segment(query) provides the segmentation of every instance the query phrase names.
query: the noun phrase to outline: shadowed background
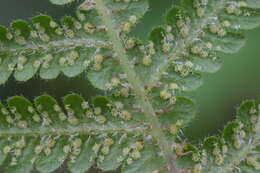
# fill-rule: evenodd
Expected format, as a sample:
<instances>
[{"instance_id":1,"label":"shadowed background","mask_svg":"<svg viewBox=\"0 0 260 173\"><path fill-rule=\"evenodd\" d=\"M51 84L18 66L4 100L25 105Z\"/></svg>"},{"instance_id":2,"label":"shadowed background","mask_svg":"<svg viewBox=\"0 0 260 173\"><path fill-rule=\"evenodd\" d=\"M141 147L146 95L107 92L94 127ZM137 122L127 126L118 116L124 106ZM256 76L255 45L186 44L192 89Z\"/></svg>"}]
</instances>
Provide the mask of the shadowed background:
<instances>
[{"instance_id":1,"label":"shadowed background","mask_svg":"<svg viewBox=\"0 0 260 173\"><path fill-rule=\"evenodd\" d=\"M223 55L224 61L222 69L218 73L204 75L204 85L194 92L188 94L194 98L199 106L198 116L195 121L191 123L184 133L187 137L195 142L195 139L202 138L211 134L215 134L224 127L225 123L234 118L236 108L243 100L257 97L260 93L260 51L259 47L260 39L260 30L259 28L246 33L248 40L244 48L234 55ZM91 86L86 79L85 73L75 78L70 79L61 75L57 80L48 81L35 78L25 83L17 82L11 79L4 85L0 86L0 99L3 100L15 95L21 95L31 99L44 93L50 94L59 100L68 93L75 92L80 94L87 98L101 94L101 92ZM9 25L12 20L17 19L24 19L29 21L32 16L39 14L48 14L57 19L64 15L73 15L76 4L64 6L56 6L49 3L48 0L2 0L0 8L0 25ZM151 10L147 13L142 22L136 28L133 34L143 39L145 39L149 30L163 22L162 18L167 8L174 4L175 0L150 0L151 4ZM65 172L61 170L58 172ZM96 172L92 170L91 172Z\"/></svg>"}]
</instances>

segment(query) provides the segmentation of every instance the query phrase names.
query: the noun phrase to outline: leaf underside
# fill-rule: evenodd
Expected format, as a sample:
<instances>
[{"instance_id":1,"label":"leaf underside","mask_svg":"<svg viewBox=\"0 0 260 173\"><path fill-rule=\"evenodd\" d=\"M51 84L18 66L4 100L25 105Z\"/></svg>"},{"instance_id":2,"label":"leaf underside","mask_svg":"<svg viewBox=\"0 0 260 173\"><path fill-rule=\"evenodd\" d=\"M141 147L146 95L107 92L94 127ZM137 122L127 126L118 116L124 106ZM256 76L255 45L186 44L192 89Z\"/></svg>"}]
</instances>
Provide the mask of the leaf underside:
<instances>
[{"instance_id":1,"label":"leaf underside","mask_svg":"<svg viewBox=\"0 0 260 173\"><path fill-rule=\"evenodd\" d=\"M92 73L99 72L102 68L106 60L113 59L113 53L111 50L111 43L107 39L106 29L100 21L100 19L92 4L87 3L82 5L76 12L76 17L67 16L63 17L59 23L53 20L50 16L44 15L36 16L32 18L32 26L23 20L19 20L12 22L10 31L4 26L0 26L0 84L4 84L13 73L16 80L21 81L26 81L37 75L43 79L54 79L61 73L68 77L74 77L86 71L91 78ZM141 18L148 9L148 0L133 1L129 3L123 2L116 2L112 0L108 0L107 3L110 12L115 20L115 25L120 29L124 27L130 16L134 15L136 22Z\"/></svg>"},{"instance_id":2,"label":"leaf underside","mask_svg":"<svg viewBox=\"0 0 260 173\"><path fill-rule=\"evenodd\" d=\"M28 173L35 169L44 173L56 171L65 161L71 173L83 173L94 165L104 171L115 170L119 168L125 173L148 173L152 171L164 171L166 166L156 141L150 137L150 125L145 119L142 108L136 103L135 96L115 54L112 50L112 43L108 40L106 26L103 26L92 1L85 1L76 12L77 18L67 16L62 19L60 23L56 23L51 17L44 15L37 16L32 19L33 27L23 20L13 21L10 31L5 26L0 26L0 84L4 84L12 74L19 81L26 81L37 75L44 79L54 79L61 73L69 77L73 77L85 72L93 86L102 90L106 90L113 94L108 97L98 97L87 103L81 96L74 94L66 96L63 101L63 105L59 105L56 100L49 96L45 95L36 98L33 103L22 97L14 97L9 99L6 106L0 103L0 164L3 168L3 172L12 173ZM181 128L185 127L194 117L196 113L196 108L191 100L181 96L183 91L194 90L202 84L201 73L218 71L222 61L218 53L235 53L244 45L245 41L243 31L255 28L260 25L260 14L257 10L260 6L260 0L181 0L179 5L170 9L166 15L165 24L154 29L150 34L149 41L144 43L135 38L131 38L129 34L131 30L148 9L148 0L140 0L122 1L106 0L107 6L123 42L133 69L138 74L155 110L162 129L178 156L176 165L185 172L200 173L239 172L239 170L252 173L259 171L259 133L260 101L247 101L238 108L236 120L228 124L220 136L209 137L200 145L196 146L186 143L172 143L180 138ZM51 0L56 4L60 5L73 1L59 0Z\"/></svg>"},{"instance_id":3,"label":"leaf underside","mask_svg":"<svg viewBox=\"0 0 260 173\"><path fill-rule=\"evenodd\" d=\"M52 172L59 168L66 160L69 170L74 173L82 173L88 170L94 165L104 171L115 170L120 167L125 172L134 172L139 170L141 172L148 172L164 166L164 162L159 149L155 141L151 138L149 133L150 127L140 110L129 103L129 105L113 101L114 98L102 97L100 96L93 99L91 103L86 101L79 95L75 94L65 96L62 107L52 97L45 95L36 98L33 103L22 97L17 96L9 99L6 106L0 103L0 163L4 168L4 172L17 173L31 172L34 168L41 172ZM192 117L196 112L193 103L188 99L179 97L175 105L177 109L161 117L161 121L167 120L169 124L165 124L162 128L170 139L174 136L169 133L170 124L179 120ZM153 164L153 167L146 168L147 164Z\"/></svg>"},{"instance_id":4,"label":"leaf underside","mask_svg":"<svg viewBox=\"0 0 260 173\"><path fill-rule=\"evenodd\" d=\"M74 94L70 94L65 97L63 101L63 105L59 105L56 100L47 95L43 95L35 99L33 103L22 97L17 96L9 99L6 106L0 103L0 165L2 165L4 173L28 173L35 169L41 172L52 172L58 169L65 161L71 173L83 173L95 165L98 168L104 171L108 171L115 170L119 168L125 173L131 173L138 172L147 173L156 170L162 169L166 167L164 160L156 143L149 135L150 126L144 119L143 115L136 110L131 113L131 119L125 119L124 112L129 110L126 106L118 107L110 101L114 98L102 97L97 97L91 103L84 100L80 95ZM205 172L214 173L218 171L220 167L227 172L235 171L234 166L244 168L248 167L256 172L256 165L250 165L251 162L246 162L247 159L257 158L257 146L259 149L259 142L260 102L259 101L246 101L238 108L236 120L228 124L221 135L217 137L208 137L202 145L196 146L189 144L175 144L180 147L175 148L177 153L189 153L181 156L177 159L178 167L184 170L193 170L199 167ZM176 123L176 117L179 121L185 112L191 114L194 110L186 111L189 106L187 99L180 98L174 112L168 117L159 117L162 122L171 121ZM169 135L170 128L165 124L161 127L171 142L173 135Z\"/></svg>"},{"instance_id":5,"label":"leaf underside","mask_svg":"<svg viewBox=\"0 0 260 173\"><path fill-rule=\"evenodd\" d=\"M132 59L134 68L140 76L145 86L152 87L168 88L168 84L175 83L178 85L178 91L187 91L194 90L202 84L201 73L208 72L216 72L221 66L222 61L217 52L230 53L235 53L244 45L245 39L242 32L259 26L260 22L259 12L255 9L259 8L259 2L251 0L243 1L236 0L231 2L226 0L205 2L197 0L182 0L178 6L169 10L166 16L165 24L153 30L150 35L150 40L147 44L140 41L129 37L128 33L135 24L144 14L148 9L148 2L144 0L125 2L117 2L110 0L106 3L115 20L115 24L120 32L125 44L127 52ZM0 79L0 83L5 83L12 73L18 81L26 81L34 76L38 74L42 79L54 79L62 72L65 76L73 77L85 72L94 87L101 89L106 90L111 88L111 79L118 75L124 81L123 72L118 65L115 56L111 50L111 44L107 39L105 26L101 24L99 18L95 9L95 5L90 3L81 5L77 13L77 18L66 17L58 24L50 17L44 15L33 17L33 27L28 25L25 21L19 20L12 23L12 32L8 31L6 27L0 27L0 43L2 43L0 51L0 70L1 74Z\"/></svg>"}]
</instances>

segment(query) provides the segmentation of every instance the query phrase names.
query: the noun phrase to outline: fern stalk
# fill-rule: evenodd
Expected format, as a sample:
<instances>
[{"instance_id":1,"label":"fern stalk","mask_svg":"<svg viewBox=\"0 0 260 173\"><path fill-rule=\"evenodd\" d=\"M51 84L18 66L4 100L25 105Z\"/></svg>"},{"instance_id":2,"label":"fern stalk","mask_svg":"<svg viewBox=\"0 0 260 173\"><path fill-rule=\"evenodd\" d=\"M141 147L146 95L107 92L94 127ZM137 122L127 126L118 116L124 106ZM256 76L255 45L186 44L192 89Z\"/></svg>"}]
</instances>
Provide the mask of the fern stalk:
<instances>
[{"instance_id":1,"label":"fern stalk","mask_svg":"<svg viewBox=\"0 0 260 173\"><path fill-rule=\"evenodd\" d=\"M47 135L56 136L62 136L62 135L66 136L75 134L86 135L90 135L98 133L99 134L110 133L108 134L116 133L141 134L149 130L149 128L145 126L144 126L140 128L136 128L136 126L130 126L128 127L124 126L124 128L116 128L110 127L112 128L106 127L102 128L92 127L89 124L85 123L87 124L78 125L77 127L69 128L70 127L62 128L43 128L43 127L36 131L28 128L29 129L19 129L19 131L13 130L13 131L9 129L0 131L0 135L1 137L18 136L49 136Z\"/></svg>"},{"instance_id":2,"label":"fern stalk","mask_svg":"<svg viewBox=\"0 0 260 173\"><path fill-rule=\"evenodd\" d=\"M157 139L159 145L163 153L168 165L169 173L178 173L177 169L175 165L176 156L172 155L171 148L164 135L160 127L161 126L157 118L154 110L148 98L145 93L144 86L142 86L140 81L131 64L128 58L123 45L119 36L119 33L117 33L114 24L113 26L113 21L109 13L105 3L103 0L96 0L96 8L103 22L106 26L108 35L110 40L113 44L113 49L116 53L119 62L127 76L128 80L131 85L133 90L136 95L136 97L140 102L142 108L147 119L151 125L151 133L154 138Z\"/></svg>"},{"instance_id":3,"label":"fern stalk","mask_svg":"<svg viewBox=\"0 0 260 173\"><path fill-rule=\"evenodd\" d=\"M101 40L96 41L96 40L85 38L75 38L71 39L67 38L67 39L56 41L52 41L46 44L29 44L24 47L22 47L8 48L8 50L5 48L0 47L0 51L7 51L13 53L15 53L23 51L31 51L29 50L37 51L42 49L43 50L47 51L51 49L52 48L66 48L70 47L71 48L79 46L89 47L93 46L100 47L108 47L112 46L107 42L104 42Z\"/></svg>"}]
</instances>

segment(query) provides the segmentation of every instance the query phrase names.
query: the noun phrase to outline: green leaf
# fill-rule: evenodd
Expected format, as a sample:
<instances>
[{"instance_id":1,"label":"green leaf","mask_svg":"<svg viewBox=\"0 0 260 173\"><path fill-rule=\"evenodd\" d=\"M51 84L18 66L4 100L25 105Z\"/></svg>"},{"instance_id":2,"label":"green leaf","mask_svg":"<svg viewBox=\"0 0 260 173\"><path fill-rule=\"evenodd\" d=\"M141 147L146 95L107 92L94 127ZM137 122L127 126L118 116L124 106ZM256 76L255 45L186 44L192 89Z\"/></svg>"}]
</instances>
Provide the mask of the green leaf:
<instances>
[{"instance_id":1,"label":"green leaf","mask_svg":"<svg viewBox=\"0 0 260 173\"><path fill-rule=\"evenodd\" d=\"M116 143L112 146L110 151L108 155L105 155L105 157L103 161L98 163L97 167L102 170L105 171L110 171L115 170L126 160L128 156L123 154L123 150L126 148L131 148L131 147L134 143L133 137L127 137L121 136L123 137L119 137L115 138Z\"/></svg>"},{"instance_id":2,"label":"green leaf","mask_svg":"<svg viewBox=\"0 0 260 173\"><path fill-rule=\"evenodd\" d=\"M73 173L83 173L90 169L93 165L95 162L95 158L96 160L97 155L92 149L96 142L99 142L91 137L89 137L85 142L81 153L80 154L76 159L75 162L69 162L68 165L68 169Z\"/></svg>"},{"instance_id":3,"label":"green leaf","mask_svg":"<svg viewBox=\"0 0 260 173\"><path fill-rule=\"evenodd\" d=\"M3 150L0 150L0 164L2 165L5 160L7 156L6 152L5 154ZM4 148L4 147L7 143L7 142L4 137L3 140L1 137L0 142L0 148Z\"/></svg>"},{"instance_id":4,"label":"green leaf","mask_svg":"<svg viewBox=\"0 0 260 173\"><path fill-rule=\"evenodd\" d=\"M211 34L208 34L204 36L205 41L209 41L214 42L216 51L219 51L224 53L228 53L230 54L238 52L244 45L246 40L245 41L245 37L241 34L233 33L227 33L227 34L224 38L220 38L215 35Z\"/></svg>"},{"instance_id":5,"label":"green leaf","mask_svg":"<svg viewBox=\"0 0 260 173\"><path fill-rule=\"evenodd\" d=\"M0 83L2 84L6 82L8 80L12 73L12 67L13 67L15 63L14 58L13 60L10 56L9 58L8 55L4 53L5 54L0 53L0 55L4 56L4 58L1 58L1 65L0 72L1 74L0 79Z\"/></svg>"},{"instance_id":6,"label":"green leaf","mask_svg":"<svg viewBox=\"0 0 260 173\"><path fill-rule=\"evenodd\" d=\"M226 14L220 15L220 17L222 20L226 20L230 21L230 28L236 31L239 30L248 30L253 29L259 26L260 24L259 19L260 21L260 16L259 12L255 11L256 10L247 9L243 9L242 11L242 15L238 17L239 16L233 15L228 15Z\"/></svg>"},{"instance_id":7,"label":"green leaf","mask_svg":"<svg viewBox=\"0 0 260 173\"><path fill-rule=\"evenodd\" d=\"M33 169L33 164L36 158L35 154L34 153L35 141L37 140L34 138L28 139L28 143L26 147L23 152L23 157L17 159L17 165L8 167L5 171L7 173L28 173L32 171Z\"/></svg>"},{"instance_id":8,"label":"green leaf","mask_svg":"<svg viewBox=\"0 0 260 173\"><path fill-rule=\"evenodd\" d=\"M54 171L60 167L66 159L68 154L68 153L63 152L63 146L67 143L68 143L67 139L66 139L62 137L59 139L58 137L57 144L51 149L51 153L50 154L43 153L40 157L39 155L39 159L36 161L35 166L37 170L43 173L50 173ZM43 157L44 154L47 156Z\"/></svg>"},{"instance_id":9,"label":"green leaf","mask_svg":"<svg viewBox=\"0 0 260 173\"><path fill-rule=\"evenodd\" d=\"M162 159L158 152L158 148L156 147L149 147L141 152L142 157L143 156L140 160L136 161L133 161L133 163L129 165L125 165L122 169L123 172L126 173L133 173L138 172L147 173L157 169L162 168L165 164Z\"/></svg>"}]
</instances>

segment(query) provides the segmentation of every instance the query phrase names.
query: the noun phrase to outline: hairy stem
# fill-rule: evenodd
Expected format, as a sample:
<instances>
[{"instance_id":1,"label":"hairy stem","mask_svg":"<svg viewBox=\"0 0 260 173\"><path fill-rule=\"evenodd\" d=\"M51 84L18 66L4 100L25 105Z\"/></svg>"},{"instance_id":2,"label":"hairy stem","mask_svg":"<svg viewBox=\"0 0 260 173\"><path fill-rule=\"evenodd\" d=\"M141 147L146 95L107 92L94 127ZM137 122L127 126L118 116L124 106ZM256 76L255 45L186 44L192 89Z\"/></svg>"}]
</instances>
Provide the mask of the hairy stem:
<instances>
[{"instance_id":1,"label":"hairy stem","mask_svg":"<svg viewBox=\"0 0 260 173\"><path fill-rule=\"evenodd\" d=\"M40 51L44 52L49 51L53 51L54 47L56 49L69 49L77 47L106 47L110 48L110 46L111 46L109 42L105 42L101 40L95 40L91 38L75 38L71 39L67 38L67 39L51 41L48 43L36 43L32 42L25 45L13 48L5 47L0 47L0 52L6 52L13 53L31 51L31 52L36 51Z\"/></svg>"},{"instance_id":2,"label":"hairy stem","mask_svg":"<svg viewBox=\"0 0 260 173\"><path fill-rule=\"evenodd\" d=\"M101 127L94 124L92 125L89 123L83 123L83 124L75 126L61 126L49 128L49 127L28 128L22 129L13 128L9 129L1 129L0 133L0 137L19 136L42 136L55 135L60 136L58 135L69 136L75 134L82 134L86 135L99 134L110 133L108 134L119 133L126 134L124 133L131 134L143 134L148 132L149 128L147 125L142 124L138 125L138 129L137 126L125 126L117 128L113 127Z\"/></svg>"},{"instance_id":3,"label":"hairy stem","mask_svg":"<svg viewBox=\"0 0 260 173\"><path fill-rule=\"evenodd\" d=\"M157 140L167 162L169 171L171 173L177 173L177 169L175 165L176 156L172 153L171 148L164 135L160 127L161 126L157 118L154 110L147 96L146 97L144 86L142 86L140 80L132 67L130 62L125 51L125 49L120 39L119 33L115 26L111 17L111 15L106 7L104 0L96 0L96 8L100 16L102 21L106 25L109 38L113 45L113 49L117 55L118 60L122 68L126 74L129 82L131 85L136 96L136 99L139 100L145 115L147 119L151 125L151 133L153 137Z\"/></svg>"}]
</instances>

